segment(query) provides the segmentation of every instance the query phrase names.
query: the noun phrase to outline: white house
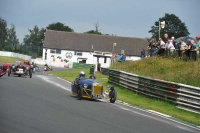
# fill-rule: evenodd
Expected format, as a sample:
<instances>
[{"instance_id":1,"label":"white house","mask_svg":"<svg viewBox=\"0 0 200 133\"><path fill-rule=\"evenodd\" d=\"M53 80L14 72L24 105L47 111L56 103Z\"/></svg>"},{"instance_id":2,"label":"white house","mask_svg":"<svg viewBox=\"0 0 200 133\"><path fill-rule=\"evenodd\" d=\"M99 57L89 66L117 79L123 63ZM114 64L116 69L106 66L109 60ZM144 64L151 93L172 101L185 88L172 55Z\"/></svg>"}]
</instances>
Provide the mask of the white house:
<instances>
[{"instance_id":1,"label":"white house","mask_svg":"<svg viewBox=\"0 0 200 133\"><path fill-rule=\"evenodd\" d=\"M100 35L81 33L77 33L60 31L46 30L46 31L43 48L43 60L44 60L49 64L53 66L66 67L72 67L73 62L80 63L91 64L95 64L96 66L105 67L109 67L111 63L111 61L112 53L119 54L123 52L126 56L128 61L129 60L135 60L140 59L140 54L141 50L146 48L147 47L147 43L146 39L137 38L123 37L112 36L104 35ZM65 62L67 59L67 63Z\"/></svg>"}]
</instances>

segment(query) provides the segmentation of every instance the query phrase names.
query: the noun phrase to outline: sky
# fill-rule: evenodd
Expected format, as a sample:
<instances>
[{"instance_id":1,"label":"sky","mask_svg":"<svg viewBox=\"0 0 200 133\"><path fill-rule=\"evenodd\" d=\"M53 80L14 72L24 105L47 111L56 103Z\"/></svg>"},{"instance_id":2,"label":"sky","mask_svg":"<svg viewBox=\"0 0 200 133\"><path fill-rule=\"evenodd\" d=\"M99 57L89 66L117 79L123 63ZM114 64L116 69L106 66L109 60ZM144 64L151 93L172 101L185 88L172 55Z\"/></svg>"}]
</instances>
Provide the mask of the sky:
<instances>
[{"instance_id":1,"label":"sky","mask_svg":"<svg viewBox=\"0 0 200 133\"><path fill-rule=\"evenodd\" d=\"M147 32L149 31L156 21L165 16L165 13L174 14L183 22L185 23L190 33L190 36L194 37L200 34L200 18L199 16L200 12L199 8L200 4L200 0L0 0L0 17L6 21L9 29L13 23L16 29L17 37L21 43L25 35L29 33L28 29L33 29L36 24L40 28L46 28L49 24L59 22L63 23L68 26L74 30L74 32L81 33L91 30L95 30L95 25L98 21L99 25L99 29L103 34L107 34L126 37L135 37L142 38L151 37L151 34Z\"/></svg>"}]
</instances>

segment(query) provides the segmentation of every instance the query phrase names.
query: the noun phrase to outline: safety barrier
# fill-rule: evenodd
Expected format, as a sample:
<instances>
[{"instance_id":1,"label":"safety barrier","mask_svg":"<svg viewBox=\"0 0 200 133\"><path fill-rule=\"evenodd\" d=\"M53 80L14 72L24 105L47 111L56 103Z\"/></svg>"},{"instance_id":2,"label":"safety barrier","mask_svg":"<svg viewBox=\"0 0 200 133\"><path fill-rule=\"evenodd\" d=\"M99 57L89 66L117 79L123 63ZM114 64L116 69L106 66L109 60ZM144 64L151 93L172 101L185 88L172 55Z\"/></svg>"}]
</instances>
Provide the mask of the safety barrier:
<instances>
[{"instance_id":1,"label":"safety barrier","mask_svg":"<svg viewBox=\"0 0 200 133\"><path fill-rule=\"evenodd\" d=\"M101 67L101 73L105 75L109 75L109 73L110 69Z\"/></svg>"},{"instance_id":2,"label":"safety barrier","mask_svg":"<svg viewBox=\"0 0 200 133\"><path fill-rule=\"evenodd\" d=\"M178 94L177 103L178 104L177 107L179 108L190 111L200 113L200 88L198 87L191 86L183 84L178 84L180 88L176 91L178 91L177 96Z\"/></svg>"},{"instance_id":3,"label":"safety barrier","mask_svg":"<svg viewBox=\"0 0 200 133\"><path fill-rule=\"evenodd\" d=\"M147 77L140 76L122 71L117 70L113 69L109 69L109 78L108 82L118 85L126 89L145 96L148 97L157 99L162 100L174 105L179 108L193 112L198 113L200 113L200 88L198 87L191 86L172 82L164 81L165 80L154 79ZM105 71L105 69L102 70Z\"/></svg>"},{"instance_id":4,"label":"safety barrier","mask_svg":"<svg viewBox=\"0 0 200 133\"><path fill-rule=\"evenodd\" d=\"M32 57L30 56L17 53L4 51L0 51L0 56L6 56L11 57L20 58L26 60L31 60Z\"/></svg>"},{"instance_id":5,"label":"safety barrier","mask_svg":"<svg viewBox=\"0 0 200 133\"><path fill-rule=\"evenodd\" d=\"M94 64L89 64L79 63L73 62L73 68L89 68Z\"/></svg>"}]
</instances>

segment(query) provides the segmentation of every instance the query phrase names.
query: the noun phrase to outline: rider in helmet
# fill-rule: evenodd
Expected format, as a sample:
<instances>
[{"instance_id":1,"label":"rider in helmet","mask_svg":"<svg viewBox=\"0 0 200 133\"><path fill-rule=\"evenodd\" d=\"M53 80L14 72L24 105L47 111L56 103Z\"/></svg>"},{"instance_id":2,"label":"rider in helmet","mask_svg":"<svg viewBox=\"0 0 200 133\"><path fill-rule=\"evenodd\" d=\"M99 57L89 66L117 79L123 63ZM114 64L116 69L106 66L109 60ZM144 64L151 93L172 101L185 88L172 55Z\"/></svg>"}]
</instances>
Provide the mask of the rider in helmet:
<instances>
[{"instance_id":1,"label":"rider in helmet","mask_svg":"<svg viewBox=\"0 0 200 133\"><path fill-rule=\"evenodd\" d=\"M85 72L83 71L82 70L79 74L79 79L85 78Z\"/></svg>"},{"instance_id":2,"label":"rider in helmet","mask_svg":"<svg viewBox=\"0 0 200 133\"><path fill-rule=\"evenodd\" d=\"M50 70L52 69L46 64L43 66L45 66Z\"/></svg>"},{"instance_id":3,"label":"rider in helmet","mask_svg":"<svg viewBox=\"0 0 200 133\"><path fill-rule=\"evenodd\" d=\"M29 65L29 61L28 60L24 60L24 64Z\"/></svg>"}]
</instances>

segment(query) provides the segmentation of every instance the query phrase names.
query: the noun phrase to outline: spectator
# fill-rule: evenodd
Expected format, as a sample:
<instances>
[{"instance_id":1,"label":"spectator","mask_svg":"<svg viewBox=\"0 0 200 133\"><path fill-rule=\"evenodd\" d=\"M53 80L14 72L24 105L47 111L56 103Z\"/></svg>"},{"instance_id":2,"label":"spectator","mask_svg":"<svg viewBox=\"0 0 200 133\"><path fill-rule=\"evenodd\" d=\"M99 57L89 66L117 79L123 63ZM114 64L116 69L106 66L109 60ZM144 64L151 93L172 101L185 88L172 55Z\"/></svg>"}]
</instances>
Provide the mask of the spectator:
<instances>
[{"instance_id":1,"label":"spectator","mask_svg":"<svg viewBox=\"0 0 200 133\"><path fill-rule=\"evenodd\" d=\"M145 58L145 50L143 48L141 52L141 57L142 59Z\"/></svg>"},{"instance_id":2,"label":"spectator","mask_svg":"<svg viewBox=\"0 0 200 133\"><path fill-rule=\"evenodd\" d=\"M147 48L148 48L150 52L150 56L152 56L156 55L156 41L154 37L152 37L150 42Z\"/></svg>"},{"instance_id":3,"label":"spectator","mask_svg":"<svg viewBox=\"0 0 200 133\"><path fill-rule=\"evenodd\" d=\"M166 49L168 50L175 49L173 44L172 43L170 39L169 38L166 44Z\"/></svg>"},{"instance_id":4,"label":"spectator","mask_svg":"<svg viewBox=\"0 0 200 133\"><path fill-rule=\"evenodd\" d=\"M119 57L119 60L117 61L122 62L123 58L122 53Z\"/></svg>"},{"instance_id":5,"label":"spectator","mask_svg":"<svg viewBox=\"0 0 200 133\"><path fill-rule=\"evenodd\" d=\"M191 44L191 39L187 39L187 44L186 44L188 48Z\"/></svg>"},{"instance_id":6,"label":"spectator","mask_svg":"<svg viewBox=\"0 0 200 133\"><path fill-rule=\"evenodd\" d=\"M161 38L159 38L159 45L160 43L159 49L157 53L159 55L163 55L166 47L165 48L165 43L163 42Z\"/></svg>"},{"instance_id":7,"label":"spectator","mask_svg":"<svg viewBox=\"0 0 200 133\"><path fill-rule=\"evenodd\" d=\"M189 48L190 48L189 54L189 58L190 57L195 60L196 60L196 53L195 48L196 50L196 45L194 41L195 40L191 40L191 44Z\"/></svg>"},{"instance_id":8,"label":"spectator","mask_svg":"<svg viewBox=\"0 0 200 133\"><path fill-rule=\"evenodd\" d=\"M191 49L189 50L193 50L196 49L196 45L194 41L194 40L189 41L191 42L191 44L189 48Z\"/></svg>"},{"instance_id":9,"label":"spectator","mask_svg":"<svg viewBox=\"0 0 200 133\"><path fill-rule=\"evenodd\" d=\"M164 37L163 39L164 43L168 43L167 42L169 38L167 33L166 34L165 32Z\"/></svg>"},{"instance_id":10,"label":"spectator","mask_svg":"<svg viewBox=\"0 0 200 133\"><path fill-rule=\"evenodd\" d=\"M177 44L178 49L178 53L179 57L181 57L184 50L185 50L186 44L183 40L183 38L180 38L179 41L178 46Z\"/></svg>"},{"instance_id":11,"label":"spectator","mask_svg":"<svg viewBox=\"0 0 200 133\"><path fill-rule=\"evenodd\" d=\"M115 55L116 54L112 53L111 60L111 64L113 64L114 63Z\"/></svg>"},{"instance_id":12,"label":"spectator","mask_svg":"<svg viewBox=\"0 0 200 133\"><path fill-rule=\"evenodd\" d=\"M124 54L122 54L122 60L125 61L126 59L126 55Z\"/></svg>"},{"instance_id":13,"label":"spectator","mask_svg":"<svg viewBox=\"0 0 200 133\"><path fill-rule=\"evenodd\" d=\"M189 58L189 49L191 48L189 48L191 44L191 39L187 39L187 43L185 49L185 53Z\"/></svg>"},{"instance_id":14,"label":"spectator","mask_svg":"<svg viewBox=\"0 0 200 133\"><path fill-rule=\"evenodd\" d=\"M175 41L175 37L172 36L171 39L173 45L175 49L178 49L177 42Z\"/></svg>"},{"instance_id":15,"label":"spectator","mask_svg":"<svg viewBox=\"0 0 200 133\"><path fill-rule=\"evenodd\" d=\"M171 56L171 51L172 53L174 49L175 49L173 44L172 43L171 39L168 39L167 43L166 44L166 52L167 56Z\"/></svg>"},{"instance_id":16,"label":"spectator","mask_svg":"<svg viewBox=\"0 0 200 133\"><path fill-rule=\"evenodd\" d=\"M188 39L187 42L188 42L186 46L187 47L185 51L185 53L190 60L191 52L192 54L191 50L194 50L196 48L194 42L194 40Z\"/></svg>"},{"instance_id":17,"label":"spectator","mask_svg":"<svg viewBox=\"0 0 200 133\"><path fill-rule=\"evenodd\" d=\"M196 48L197 52L198 56L199 55L200 45L200 36L196 36L197 42Z\"/></svg>"}]
</instances>

